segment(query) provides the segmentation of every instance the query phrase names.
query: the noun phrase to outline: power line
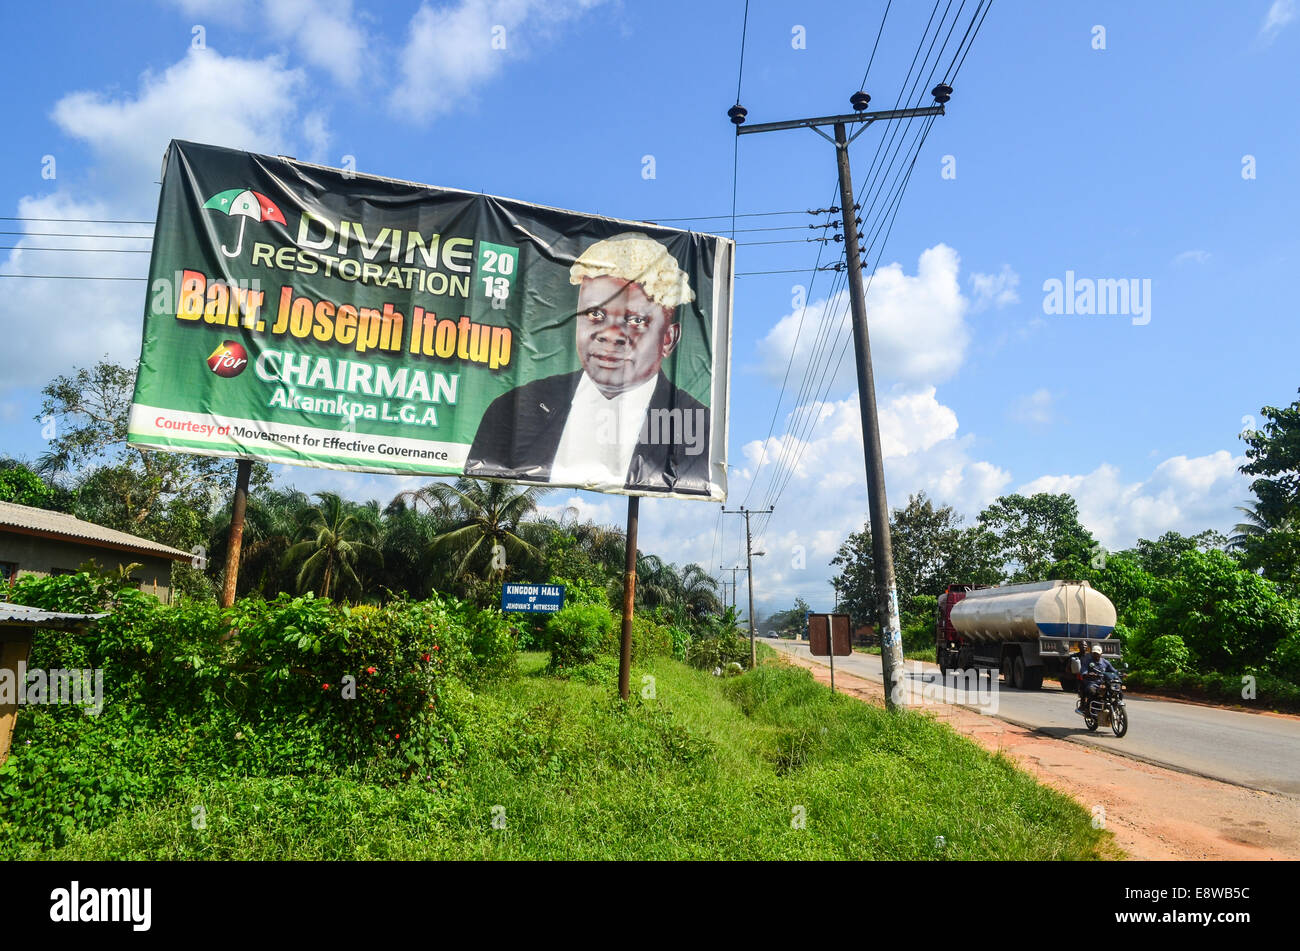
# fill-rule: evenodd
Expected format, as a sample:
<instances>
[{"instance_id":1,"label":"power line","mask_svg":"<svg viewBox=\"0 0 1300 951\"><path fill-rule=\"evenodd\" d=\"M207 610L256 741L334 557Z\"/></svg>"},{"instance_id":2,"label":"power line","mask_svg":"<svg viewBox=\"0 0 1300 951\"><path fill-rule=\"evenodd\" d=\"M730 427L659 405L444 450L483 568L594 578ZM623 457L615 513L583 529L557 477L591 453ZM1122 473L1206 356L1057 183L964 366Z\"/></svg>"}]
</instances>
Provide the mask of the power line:
<instances>
[{"instance_id":1,"label":"power line","mask_svg":"<svg viewBox=\"0 0 1300 951\"><path fill-rule=\"evenodd\" d=\"M152 249L127 249L105 248L53 248L22 246L0 246L0 250L44 251L63 252L97 252L150 254ZM776 243L786 243L784 242L772 242Z\"/></svg>"},{"instance_id":2,"label":"power line","mask_svg":"<svg viewBox=\"0 0 1300 951\"><path fill-rule=\"evenodd\" d=\"M153 225L155 220L109 219L50 218L19 216L0 216L0 220L11 221L61 222L82 223L129 224Z\"/></svg>"},{"instance_id":3,"label":"power line","mask_svg":"<svg viewBox=\"0 0 1300 951\"><path fill-rule=\"evenodd\" d=\"M824 385L809 391L806 384L810 379L815 379L817 370L823 368L822 357L823 352L829 364L829 354L825 350L831 329L841 326L843 322L842 309L838 314L833 306L834 294L828 297L822 323L816 335L813 350L805 370L804 381L795 402L795 411L782 444L782 453L775 471L770 478L766 502L773 502L781 496L793 477L807 444L822 415L821 410L825 396L847 349L847 342L842 346L833 371L824 378ZM906 138L906 130L894 127L889 137L880 139L872 165L876 172L870 176L857 197L861 205L865 192L874 186L874 196L863 217L871 218L871 211L882 194L891 194L893 199L886 199L879 216L880 226L868 228L870 250L875 244L875 237L879 236L884 225L884 217L893 209L875 265L877 267L899 206L905 188L933 121L932 116L913 140L915 150L910 161L906 163L907 174L904 178L901 165L898 173L893 175L893 182L887 189L884 183L889 182L903 142ZM938 11L937 0L903 82L895 106L901 103L908 88L908 81L916 67L917 59L934 22L933 17ZM936 43L946 21L951 5L949 1L924 57L921 61L921 68L911 86L910 93L914 94ZM941 62L966 1L963 1L949 28L943 44L931 70L929 80L933 80L934 74ZM809 405L801 402L805 395L812 396L815 392L818 398ZM877 161L882 149L888 157L882 166ZM969 23L974 23L980 12L978 6ZM962 39L963 43L971 34L970 24ZM960 42L954 58L962 51ZM870 274L873 280L875 271ZM914 152L910 147L907 152Z\"/></svg>"},{"instance_id":4,"label":"power line","mask_svg":"<svg viewBox=\"0 0 1300 951\"><path fill-rule=\"evenodd\" d=\"M881 21L873 48L861 83L859 89L865 89L870 70L881 38L892 0L888 0Z\"/></svg>"},{"instance_id":5,"label":"power line","mask_svg":"<svg viewBox=\"0 0 1300 951\"><path fill-rule=\"evenodd\" d=\"M151 240L153 235L98 234L49 232L9 231L0 229L0 234L33 237L44 237L48 236L86 238Z\"/></svg>"},{"instance_id":6,"label":"power line","mask_svg":"<svg viewBox=\"0 0 1300 951\"><path fill-rule=\"evenodd\" d=\"M840 291L840 283L838 279L833 282L831 290L826 299L828 305L823 312L821 322L814 336L813 348L793 404L792 416L787 426L787 436L807 427L801 419L801 415L806 419L813 409L802 402L805 393L809 392L809 383L812 378L825 346L830 328L842 321L831 321L832 305L836 296ZM939 0L935 0L932 11L900 88L895 104L895 110L901 103L918 56L933 23L933 18L938 10ZM766 502L772 499L772 487L780 481L782 465L786 461L789 451L788 443L783 441L781 455L778 459L776 469L769 478ZM795 341L787 367L787 379L802 331L803 317L806 312L807 301L805 301L805 310L801 314L801 318ZM773 417L773 425L779 413L780 401L783 397L785 386L784 382ZM871 165L875 166L885 139L881 138ZM764 460L766 457L766 448L771 436L771 431L764 443ZM884 16L882 21L878 36L883 32ZM752 492L753 482L748 492ZM756 469L755 482L758 474Z\"/></svg>"},{"instance_id":7,"label":"power line","mask_svg":"<svg viewBox=\"0 0 1300 951\"><path fill-rule=\"evenodd\" d=\"M125 277L82 275L41 275L0 273L0 278L50 279L55 280L97 280L120 281L147 281L148 277Z\"/></svg>"}]
</instances>

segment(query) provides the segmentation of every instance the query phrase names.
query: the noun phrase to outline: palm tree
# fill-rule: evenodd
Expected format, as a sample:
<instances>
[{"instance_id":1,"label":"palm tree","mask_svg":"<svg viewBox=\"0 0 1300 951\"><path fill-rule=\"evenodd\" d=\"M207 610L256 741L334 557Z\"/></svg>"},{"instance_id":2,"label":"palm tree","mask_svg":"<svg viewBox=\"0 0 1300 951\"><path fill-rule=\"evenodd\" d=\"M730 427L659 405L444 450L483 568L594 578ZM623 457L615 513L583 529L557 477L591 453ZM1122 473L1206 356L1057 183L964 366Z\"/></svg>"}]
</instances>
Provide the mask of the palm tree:
<instances>
[{"instance_id":1,"label":"palm tree","mask_svg":"<svg viewBox=\"0 0 1300 951\"><path fill-rule=\"evenodd\" d=\"M363 587L356 569L361 557L378 559L378 553L373 544L378 512L376 507L350 505L335 493L319 492L314 495L321 502L305 511L306 523L300 536L302 540L286 551L282 564L300 564L296 579L300 591L318 579L321 597L329 597L332 590L361 591Z\"/></svg>"},{"instance_id":2,"label":"palm tree","mask_svg":"<svg viewBox=\"0 0 1300 951\"><path fill-rule=\"evenodd\" d=\"M1258 512L1257 505L1235 506L1235 508L1244 515L1246 520L1235 525L1233 529L1234 534L1229 538L1226 547L1227 551L1244 551L1250 539L1262 537L1272 532L1290 533L1296 530L1295 520L1288 518L1283 519L1277 524L1270 524L1268 520Z\"/></svg>"},{"instance_id":3,"label":"palm tree","mask_svg":"<svg viewBox=\"0 0 1300 951\"><path fill-rule=\"evenodd\" d=\"M311 507L310 497L301 491L290 489L271 489L250 493L248 497L241 550L238 590L245 594L256 590L271 598L293 584L293 579L286 574L283 563L284 554L292 545L306 518L305 514ZM210 535L211 543L207 560L211 568L218 569L225 564L230 518L228 508L214 522Z\"/></svg>"},{"instance_id":4,"label":"palm tree","mask_svg":"<svg viewBox=\"0 0 1300 951\"><path fill-rule=\"evenodd\" d=\"M587 521L571 525L569 529L571 533L593 562L604 567L607 573L613 577L620 577L625 570L626 550L626 537L623 531L618 528Z\"/></svg>"},{"instance_id":5,"label":"palm tree","mask_svg":"<svg viewBox=\"0 0 1300 951\"><path fill-rule=\"evenodd\" d=\"M438 567L430 556L430 551L437 536L450 527L451 523L445 515L439 512L423 512L408 504L399 496L384 511L381 551L387 575L385 582L390 591L401 591L417 597L427 597L433 589Z\"/></svg>"},{"instance_id":6,"label":"palm tree","mask_svg":"<svg viewBox=\"0 0 1300 951\"><path fill-rule=\"evenodd\" d=\"M455 561L452 578L464 586L472 564L478 561L481 574L494 581L502 580L511 563L541 560L537 524L527 519L537 511L539 500L552 490L546 487L516 488L506 483L488 482L461 477L454 484L432 483L421 489L401 494L399 498L413 502L423 501L434 513L446 516L449 526L434 537L429 549L431 554Z\"/></svg>"},{"instance_id":7,"label":"palm tree","mask_svg":"<svg viewBox=\"0 0 1300 951\"><path fill-rule=\"evenodd\" d=\"M688 615L697 620L707 615L720 612L723 608L718 594L718 581L697 564L687 565L681 574L681 597Z\"/></svg>"},{"instance_id":8,"label":"palm tree","mask_svg":"<svg viewBox=\"0 0 1300 951\"><path fill-rule=\"evenodd\" d=\"M658 555L638 553L637 562L636 597L639 603L649 608L662 607L673 607L681 604L682 583L674 565L665 562Z\"/></svg>"}]
</instances>

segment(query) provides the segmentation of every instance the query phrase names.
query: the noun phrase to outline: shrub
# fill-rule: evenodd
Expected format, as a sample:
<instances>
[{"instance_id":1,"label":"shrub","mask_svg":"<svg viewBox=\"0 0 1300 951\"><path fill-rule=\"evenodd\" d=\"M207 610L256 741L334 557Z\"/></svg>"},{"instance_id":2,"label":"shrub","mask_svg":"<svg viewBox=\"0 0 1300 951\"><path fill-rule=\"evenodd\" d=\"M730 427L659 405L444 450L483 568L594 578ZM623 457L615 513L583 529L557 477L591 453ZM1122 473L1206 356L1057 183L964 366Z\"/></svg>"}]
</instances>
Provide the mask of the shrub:
<instances>
[{"instance_id":1,"label":"shrub","mask_svg":"<svg viewBox=\"0 0 1300 951\"><path fill-rule=\"evenodd\" d=\"M546 647L551 653L549 668L552 672L592 662L603 653L616 652L617 620L608 608L600 604L568 604L549 618L546 625Z\"/></svg>"},{"instance_id":2,"label":"shrub","mask_svg":"<svg viewBox=\"0 0 1300 951\"><path fill-rule=\"evenodd\" d=\"M1190 652L1179 635L1163 635L1154 639L1151 645L1148 662L1151 669L1157 674L1163 676L1177 673L1186 669L1190 660Z\"/></svg>"},{"instance_id":3,"label":"shrub","mask_svg":"<svg viewBox=\"0 0 1300 951\"><path fill-rule=\"evenodd\" d=\"M1280 642L1269 659L1269 666L1275 674L1293 684L1300 686L1300 631L1293 631Z\"/></svg>"},{"instance_id":4,"label":"shrub","mask_svg":"<svg viewBox=\"0 0 1300 951\"><path fill-rule=\"evenodd\" d=\"M733 662L748 668L750 657L750 648L747 641L731 633L725 633L692 641L687 650L687 662L697 668L707 670L724 669Z\"/></svg>"},{"instance_id":5,"label":"shrub","mask_svg":"<svg viewBox=\"0 0 1300 951\"><path fill-rule=\"evenodd\" d=\"M0 772L0 857L12 853L16 842L57 845L77 830L93 829L174 789L188 777L223 778L353 772L379 782L440 776L462 759L466 681L474 683L509 675L515 660L515 639L499 610L484 611L451 598L353 609L314 597L241 600L224 613L211 601L182 601L167 607L151 597L86 574L23 581L13 588L25 602L54 610L93 611L110 602L111 613L81 634L47 630L35 633L30 667L102 668L105 705L97 717L71 705L23 709L15 734L13 755Z\"/></svg>"},{"instance_id":6,"label":"shrub","mask_svg":"<svg viewBox=\"0 0 1300 951\"><path fill-rule=\"evenodd\" d=\"M667 656L673 652L673 636L670 628L642 615L634 615L632 629L632 661L643 662L652 656ZM621 636L621 617L618 621ZM616 643L615 654L617 655L619 648Z\"/></svg>"}]
</instances>

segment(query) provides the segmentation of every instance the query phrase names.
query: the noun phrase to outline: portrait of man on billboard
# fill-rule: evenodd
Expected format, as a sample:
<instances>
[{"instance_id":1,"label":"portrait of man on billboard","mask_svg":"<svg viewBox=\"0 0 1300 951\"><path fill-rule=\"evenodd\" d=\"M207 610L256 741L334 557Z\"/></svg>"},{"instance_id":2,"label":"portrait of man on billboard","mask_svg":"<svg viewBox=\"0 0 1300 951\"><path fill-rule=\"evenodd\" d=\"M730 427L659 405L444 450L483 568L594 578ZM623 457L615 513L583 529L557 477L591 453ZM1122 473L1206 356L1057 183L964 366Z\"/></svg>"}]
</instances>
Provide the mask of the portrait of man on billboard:
<instances>
[{"instance_id":1,"label":"portrait of man on billboard","mask_svg":"<svg viewBox=\"0 0 1300 951\"><path fill-rule=\"evenodd\" d=\"M465 475L587 486L709 494L709 410L669 380L660 367L680 343L679 307L696 299L687 277L664 245L640 233L626 233L596 242L581 253L570 268L570 284L577 286L575 346L582 369L521 385L493 400L481 421L467 459Z\"/></svg>"}]
</instances>

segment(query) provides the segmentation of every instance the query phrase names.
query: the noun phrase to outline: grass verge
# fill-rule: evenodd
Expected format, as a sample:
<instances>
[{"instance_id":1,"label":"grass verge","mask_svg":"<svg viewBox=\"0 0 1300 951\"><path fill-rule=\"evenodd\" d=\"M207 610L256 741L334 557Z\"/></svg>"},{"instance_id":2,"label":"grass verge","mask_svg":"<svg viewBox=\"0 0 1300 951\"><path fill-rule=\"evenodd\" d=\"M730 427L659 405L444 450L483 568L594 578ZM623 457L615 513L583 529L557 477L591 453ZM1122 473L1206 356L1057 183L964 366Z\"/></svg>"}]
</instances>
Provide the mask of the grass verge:
<instances>
[{"instance_id":1,"label":"grass verge","mask_svg":"<svg viewBox=\"0 0 1300 951\"><path fill-rule=\"evenodd\" d=\"M943 726L916 714L893 715L846 697L830 694L805 671L770 660L743 676L719 679L663 657L634 670L632 701L619 702L603 678L546 676L544 654L522 655L520 677L463 699L463 764L445 780L383 786L356 775L184 781L170 797L96 831L77 834L58 850L26 857L68 859L1080 859L1108 857L1114 850L1081 806Z\"/></svg>"}]
</instances>

